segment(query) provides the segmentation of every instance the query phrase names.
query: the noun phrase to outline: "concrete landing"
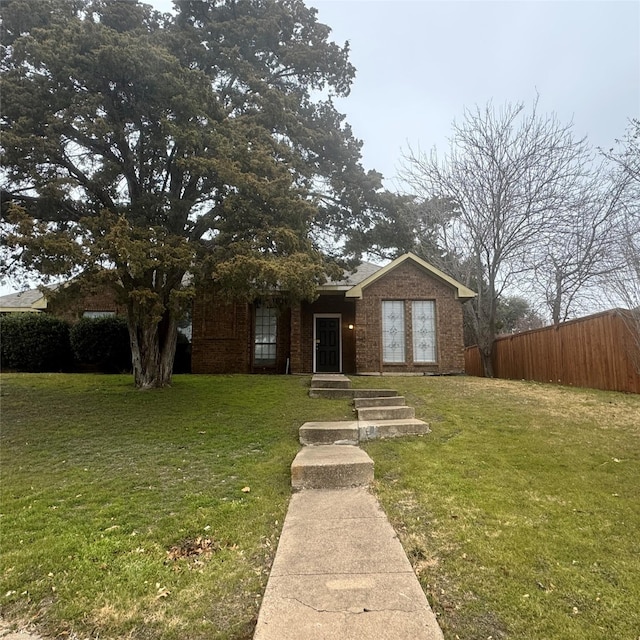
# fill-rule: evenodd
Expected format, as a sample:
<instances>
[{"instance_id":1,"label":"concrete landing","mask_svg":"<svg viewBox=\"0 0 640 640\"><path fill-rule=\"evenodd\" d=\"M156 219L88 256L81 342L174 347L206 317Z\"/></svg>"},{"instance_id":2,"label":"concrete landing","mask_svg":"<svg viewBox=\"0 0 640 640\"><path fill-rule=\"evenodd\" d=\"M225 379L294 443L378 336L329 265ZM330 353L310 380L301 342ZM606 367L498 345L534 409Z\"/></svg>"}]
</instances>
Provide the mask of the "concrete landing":
<instances>
[{"instance_id":1,"label":"concrete landing","mask_svg":"<svg viewBox=\"0 0 640 640\"><path fill-rule=\"evenodd\" d=\"M364 397L354 397L353 403L356 410L363 408L397 406L406 406L406 399L402 396L383 397L377 396L379 397L362 398Z\"/></svg>"},{"instance_id":2,"label":"concrete landing","mask_svg":"<svg viewBox=\"0 0 640 640\"><path fill-rule=\"evenodd\" d=\"M345 389L351 389L351 382L349 378L341 374L316 374L312 376L311 387L316 389L320 388Z\"/></svg>"},{"instance_id":3,"label":"concrete landing","mask_svg":"<svg viewBox=\"0 0 640 640\"><path fill-rule=\"evenodd\" d=\"M299 430L299 440L301 444L307 446L329 444L346 444L357 445L359 440L358 425L358 421L337 421L335 422L308 422L303 424Z\"/></svg>"},{"instance_id":4,"label":"concrete landing","mask_svg":"<svg viewBox=\"0 0 640 640\"><path fill-rule=\"evenodd\" d=\"M418 419L412 418L408 419L386 420L378 420L360 421L358 429L359 442L363 442L372 440L411 436L420 436L428 434L431 431L428 423Z\"/></svg>"},{"instance_id":5,"label":"concrete landing","mask_svg":"<svg viewBox=\"0 0 640 640\"><path fill-rule=\"evenodd\" d=\"M375 498L364 488L304 491L292 497L258 619L254 640L443 640L442 632L394 531Z\"/></svg>"},{"instance_id":6,"label":"concrete landing","mask_svg":"<svg viewBox=\"0 0 640 640\"><path fill-rule=\"evenodd\" d=\"M314 387L312 386L309 391L309 396L313 398L340 399L368 398L375 397L392 397L397 396L397 391L386 389L362 389L340 388L336 388Z\"/></svg>"},{"instance_id":7,"label":"concrete landing","mask_svg":"<svg viewBox=\"0 0 640 640\"><path fill-rule=\"evenodd\" d=\"M352 445L326 444L328 445L307 446L303 447L296 456L291 466L291 481L293 490L310 489L329 489L368 486L374 479L374 464L372 459L359 447Z\"/></svg>"},{"instance_id":8,"label":"concrete landing","mask_svg":"<svg viewBox=\"0 0 640 640\"><path fill-rule=\"evenodd\" d=\"M402 406L380 406L361 408L356 409L357 416L359 421L386 420L411 419L415 419L415 409L412 407L400 405Z\"/></svg>"}]
</instances>

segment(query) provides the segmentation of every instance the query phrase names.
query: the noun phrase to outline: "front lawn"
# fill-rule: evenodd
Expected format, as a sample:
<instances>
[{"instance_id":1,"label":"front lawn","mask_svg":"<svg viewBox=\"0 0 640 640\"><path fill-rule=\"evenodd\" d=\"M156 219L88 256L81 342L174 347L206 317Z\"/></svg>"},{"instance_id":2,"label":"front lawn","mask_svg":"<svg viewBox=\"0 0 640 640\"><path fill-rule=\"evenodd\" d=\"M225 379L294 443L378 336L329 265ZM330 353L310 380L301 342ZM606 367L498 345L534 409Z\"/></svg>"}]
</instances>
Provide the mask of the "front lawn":
<instances>
[{"instance_id":1,"label":"front lawn","mask_svg":"<svg viewBox=\"0 0 640 640\"><path fill-rule=\"evenodd\" d=\"M349 407L345 401L321 402L307 398L309 378L242 376L176 376L171 390L136 392L130 376L56 375L6 375L2 375L1 493L0 612L9 621L31 622L52 636L75 632L81 637L154 639L250 639L290 495L290 464L298 449L297 431L302 422L324 416L328 419L349 418Z\"/></svg>"},{"instance_id":2,"label":"front lawn","mask_svg":"<svg viewBox=\"0 0 640 640\"><path fill-rule=\"evenodd\" d=\"M2 375L0 613L10 621L32 622L50 636L92 638L249 640L290 496L290 464L298 449L297 429L306 420L350 419L349 402L308 399L308 376L177 376L172 389L148 392L134 391L130 376ZM638 639L640 633L640 396L496 380L421 378L354 378L354 386L396 387L433 427L427 437L371 443L365 447L377 464L375 488L413 563L448 640Z\"/></svg>"},{"instance_id":3,"label":"front lawn","mask_svg":"<svg viewBox=\"0 0 640 640\"><path fill-rule=\"evenodd\" d=\"M422 418L432 423L432 433L423 438L373 443L365 447L376 463L376 490L397 531L437 614L447 640L512 639L523 640L640 639L640 396L537 384L474 378L388 379L383 382L401 390ZM357 385L378 386L379 381L357 379Z\"/></svg>"}]
</instances>

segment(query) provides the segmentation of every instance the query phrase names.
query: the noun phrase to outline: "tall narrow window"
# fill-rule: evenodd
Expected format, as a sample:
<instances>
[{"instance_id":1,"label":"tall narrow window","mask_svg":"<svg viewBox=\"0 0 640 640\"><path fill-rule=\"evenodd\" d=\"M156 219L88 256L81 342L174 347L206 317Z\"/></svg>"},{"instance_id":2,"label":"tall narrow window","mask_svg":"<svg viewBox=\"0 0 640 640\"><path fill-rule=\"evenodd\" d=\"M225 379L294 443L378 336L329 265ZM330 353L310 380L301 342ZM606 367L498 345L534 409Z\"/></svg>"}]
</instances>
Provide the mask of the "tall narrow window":
<instances>
[{"instance_id":1,"label":"tall narrow window","mask_svg":"<svg viewBox=\"0 0 640 640\"><path fill-rule=\"evenodd\" d=\"M255 310L255 328L254 351L254 365L263 366L275 365L276 361L277 316L276 309L262 306L258 306Z\"/></svg>"},{"instance_id":2,"label":"tall narrow window","mask_svg":"<svg viewBox=\"0 0 640 640\"><path fill-rule=\"evenodd\" d=\"M412 306L413 354L414 362L436 362L436 334L435 301L413 301Z\"/></svg>"},{"instance_id":3,"label":"tall narrow window","mask_svg":"<svg viewBox=\"0 0 640 640\"><path fill-rule=\"evenodd\" d=\"M383 361L387 363L405 363L405 336L404 305L404 301L382 301L382 328L383 350Z\"/></svg>"}]
</instances>

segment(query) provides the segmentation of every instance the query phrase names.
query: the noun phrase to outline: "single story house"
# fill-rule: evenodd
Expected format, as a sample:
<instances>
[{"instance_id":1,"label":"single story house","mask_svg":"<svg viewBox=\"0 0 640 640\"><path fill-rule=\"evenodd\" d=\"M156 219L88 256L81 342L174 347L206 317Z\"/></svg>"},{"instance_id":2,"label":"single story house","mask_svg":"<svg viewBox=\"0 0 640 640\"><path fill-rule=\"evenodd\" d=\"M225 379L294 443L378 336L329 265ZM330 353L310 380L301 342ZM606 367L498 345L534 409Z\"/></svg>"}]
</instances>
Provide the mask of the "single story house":
<instances>
[{"instance_id":1,"label":"single story house","mask_svg":"<svg viewBox=\"0 0 640 640\"><path fill-rule=\"evenodd\" d=\"M408 253L384 266L364 263L352 274L346 274L343 280L329 282L319 288L317 300L282 308L268 303L231 302L217 295L214 290L199 291L194 301L192 320L192 373L313 373L380 374L403 373L447 374L464 372L463 303L476 296L474 292L414 254Z\"/></svg>"},{"instance_id":2,"label":"single story house","mask_svg":"<svg viewBox=\"0 0 640 640\"><path fill-rule=\"evenodd\" d=\"M408 253L384 266L363 262L357 270L338 281L330 281L320 287L315 301L283 307L266 300L261 303L230 302L212 290L199 289L193 302L191 331L183 330L191 340L191 369L193 373L344 373L348 374L401 373L451 374L464 372L463 303L475 296L474 292L414 254ZM122 314L122 310L108 292L88 294L64 305L50 304L39 289L0 297L0 313L17 312L47 312L72 320L85 316L94 317Z\"/></svg>"}]
</instances>

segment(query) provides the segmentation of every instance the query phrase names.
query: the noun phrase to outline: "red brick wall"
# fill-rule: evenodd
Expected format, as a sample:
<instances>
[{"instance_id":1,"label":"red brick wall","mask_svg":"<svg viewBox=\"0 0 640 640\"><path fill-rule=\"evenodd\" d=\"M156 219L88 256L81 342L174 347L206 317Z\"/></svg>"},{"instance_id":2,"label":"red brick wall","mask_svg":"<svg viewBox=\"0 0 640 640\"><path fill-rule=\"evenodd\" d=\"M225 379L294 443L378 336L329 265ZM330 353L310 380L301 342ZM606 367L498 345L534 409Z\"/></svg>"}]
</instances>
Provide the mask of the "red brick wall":
<instances>
[{"instance_id":1,"label":"red brick wall","mask_svg":"<svg viewBox=\"0 0 640 640\"><path fill-rule=\"evenodd\" d=\"M67 296L64 290L61 296L52 300L48 305L47 312L62 318L71 322L75 322L82 318L85 311L115 312L117 315L126 316L126 311L125 307L117 302L115 292L105 287L100 293L93 293L73 292Z\"/></svg>"},{"instance_id":2,"label":"red brick wall","mask_svg":"<svg viewBox=\"0 0 640 640\"><path fill-rule=\"evenodd\" d=\"M291 313L289 309L283 309L278 315L276 365L269 367L253 367L254 306L243 302L230 302L210 291L199 290L193 303L192 334L192 372L212 374L219 373L284 373L290 353L289 343L291 330Z\"/></svg>"},{"instance_id":3,"label":"red brick wall","mask_svg":"<svg viewBox=\"0 0 640 640\"><path fill-rule=\"evenodd\" d=\"M455 292L452 287L441 282L414 263L406 261L364 289L362 299L356 301L356 368L358 373L382 372L389 373L393 372L456 373L464 371L464 355L462 303L454 297ZM434 300L436 308L437 360L435 364L413 363L412 334L412 300ZM405 300L405 321L406 355L404 364L381 364L382 339L381 304L385 300Z\"/></svg>"},{"instance_id":4,"label":"red brick wall","mask_svg":"<svg viewBox=\"0 0 640 640\"><path fill-rule=\"evenodd\" d=\"M439 281L414 263L406 261L365 289L361 300L345 299L343 295L322 295L312 303L304 303L282 311L278 323L277 362L274 368L252 368L254 307L245 303L228 303L211 292L198 291L193 307L192 369L193 373L214 373L285 372L288 358L291 373L309 373L313 371L314 337L314 314L341 314L343 373L391 372L456 373L464 371L462 303L456 299L453 287ZM381 364L381 304L382 300L405 300L406 360L404 364ZM434 300L436 306L437 362L433 364L414 363L412 349L412 300ZM355 330L349 330L349 324L355 325Z\"/></svg>"},{"instance_id":5,"label":"red brick wall","mask_svg":"<svg viewBox=\"0 0 640 640\"><path fill-rule=\"evenodd\" d=\"M291 330L290 336L291 344L291 372L296 373L304 372L303 365L302 338L301 340L302 322L302 314L301 305L297 304L292 307L290 316Z\"/></svg>"},{"instance_id":6,"label":"red brick wall","mask_svg":"<svg viewBox=\"0 0 640 640\"><path fill-rule=\"evenodd\" d=\"M199 290L194 300L192 322L192 373L248 373L250 369L250 323L249 304L225 301L211 291Z\"/></svg>"}]
</instances>

